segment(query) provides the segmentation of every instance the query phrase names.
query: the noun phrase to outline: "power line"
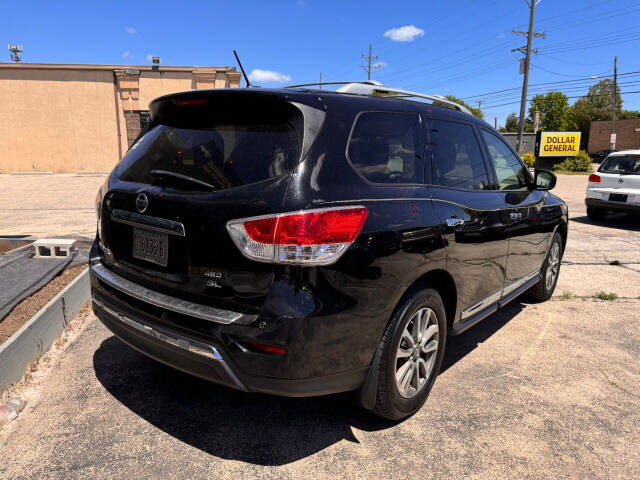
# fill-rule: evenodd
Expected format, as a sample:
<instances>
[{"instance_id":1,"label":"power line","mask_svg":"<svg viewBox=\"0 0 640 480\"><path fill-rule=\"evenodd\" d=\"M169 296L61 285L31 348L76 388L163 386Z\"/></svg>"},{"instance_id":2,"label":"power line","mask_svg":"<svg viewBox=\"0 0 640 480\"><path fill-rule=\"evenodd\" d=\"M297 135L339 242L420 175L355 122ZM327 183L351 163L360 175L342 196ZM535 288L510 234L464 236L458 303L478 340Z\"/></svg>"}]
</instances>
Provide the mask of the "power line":
<instances>
[{"instance_id":1,"label":"power line","mask_svg":"<svg viewBox=\"0 0 640 480\"><path fill-rule=\"evenodd\" d=\"M502 103L503 104L492 105L484 107L484 109L488 109L500 107L502 106L516 104L521 102L515 100L514 102ZM620 95L631 94L635 94L640 93L640 89L635 91L619 92ZM604 94L594 94L589 96L597 97L606 96L610 96L610 93ZM582 98L586 95L577 95L575 96L569 96L566 98L571 99L578 98ZM529 101L532 100L533 96L527 100Z\"/></svg>"},{"instance_id":2,"label":"power line","mask_svg":"<svg viewBox=\"0 0 640 480\"><path fill-rule=\"evenodd\" d=\"M560 84L573 83L585 80L592 80L594 79L590 76L578 79L572 80L565 80L532 84L529 86L534 86L553 85ZM514 87L512 88L504 89L466 97L462 97L462 100L473 99L480 96L484 96L516 90L517 90L521 87ZM640 74L640 70L634 71L622 73L618 73L618 76L622 76L635 75ZM601 78L608 78L613 76L609 75L608 76L604 76Z\"/></svg>"}]
</instances>

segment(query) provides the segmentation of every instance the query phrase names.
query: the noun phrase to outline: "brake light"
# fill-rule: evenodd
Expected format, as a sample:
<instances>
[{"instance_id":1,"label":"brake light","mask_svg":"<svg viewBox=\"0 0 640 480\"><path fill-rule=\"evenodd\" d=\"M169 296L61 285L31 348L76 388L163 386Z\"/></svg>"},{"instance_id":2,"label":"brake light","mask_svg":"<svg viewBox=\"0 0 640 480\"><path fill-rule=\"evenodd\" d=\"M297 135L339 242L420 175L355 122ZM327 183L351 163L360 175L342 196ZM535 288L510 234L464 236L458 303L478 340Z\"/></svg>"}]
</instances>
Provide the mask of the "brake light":
<instances>
[{"instance_id":1,"label":"brake light","mask_svg":"<svg viewBox=\"0 0 640 480\"><path fill-rule=\"evenodd\" d=\"M200 98L202 99L191 99L175 100L174 103L179 106L184 106L188 107L197 106L207 105L208 103L208 99L204 99Z\"/></svg>"},{"instance_id":2,"label":"brake light","mask_svg":"<svg viewBox=\"0 0 640 480\"><path fill-rule=\"evenodd\" d=\"M264 262L306 265L328 265L335 262L354 241L364 225L368 212L362 205L355 207L341 207L232 220L227 225L231 238L244 255L251 259Z\"/></svg>"},{"instance_id":3,"label":"brake light","mask_svg":"<svg viewBox=\"0 0 640 480\"><path fill-rule=\"evenodd\" d=\"M588 178L588 182L591 183L600 183L601 181L601 177L595 174L590 174Z\"/></svg>"}]
</instances>

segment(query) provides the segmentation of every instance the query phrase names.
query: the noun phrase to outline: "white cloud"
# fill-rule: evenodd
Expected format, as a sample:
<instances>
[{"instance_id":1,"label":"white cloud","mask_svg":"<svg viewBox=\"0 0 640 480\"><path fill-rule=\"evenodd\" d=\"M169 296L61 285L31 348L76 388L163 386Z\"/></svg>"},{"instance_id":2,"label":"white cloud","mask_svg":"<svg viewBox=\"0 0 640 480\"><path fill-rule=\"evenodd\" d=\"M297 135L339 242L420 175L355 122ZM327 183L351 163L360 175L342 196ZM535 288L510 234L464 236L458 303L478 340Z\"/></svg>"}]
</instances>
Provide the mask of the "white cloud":
<instances>
[{"instance_id":1,"label":"white cloud","mask_svg":"<svg viewBox=\"0 0 640 480\"><path fill-rule=\"evenodd\" d=\"M504 32L503 32L496 36L497 39L501 39L505 37L506 36Z\"/></svg>"},{"instance_id":2,"label":"white cloud","mask_svg":"<svg viewBox=\"0 0 640 480\"><path fill-rule=\"evenodd\" d=\"M263 83L283 83L288 82L292 79L290 76L279 72L267 70L253 69L249 75L250 82Z\"/></svg>"},{"instance_id":3,"label":"white cloud","mask_svg":"<svg viewBox=\"0 0 640 480\"><path fill-rule=\"evenodd\" d=\"M125 59L130 57L131 56L131 52L130 51L126 51L122 53L122 57L125 58Z\"/></svg>"},{"instance_id":4,"label":"white cloud","mask_svg":"<svg viewBox=\"0 0 640 480\"><path fill-rule=\"evenodd\" d=\"M137 33L136 29L132 27L126 27L125 30L126 33L133 35Z\"/></svg>"},{"instance_id":5,"label":"white cloud","mask_svg":"<svg viewBox=\"0 0 640 480\"><path fill-rule=\"evenodd\" d=\"M382 61L375 63L373 66L377 68L383 68L389 65L386 62Z\"/></svg>"},{"instance_id":6,"label":"white cloud","mask_svg":"<svg viewBox=\"0 0 640 480\"><path fill-rule=\"evenodd\" d=\"M410 42L414 40L419 37L423 37L425 33L423 29L418 28L413 25L409 25L391 29L386 31L383 36L389 38L395 42Z\"/></svg>"}]
</instances>

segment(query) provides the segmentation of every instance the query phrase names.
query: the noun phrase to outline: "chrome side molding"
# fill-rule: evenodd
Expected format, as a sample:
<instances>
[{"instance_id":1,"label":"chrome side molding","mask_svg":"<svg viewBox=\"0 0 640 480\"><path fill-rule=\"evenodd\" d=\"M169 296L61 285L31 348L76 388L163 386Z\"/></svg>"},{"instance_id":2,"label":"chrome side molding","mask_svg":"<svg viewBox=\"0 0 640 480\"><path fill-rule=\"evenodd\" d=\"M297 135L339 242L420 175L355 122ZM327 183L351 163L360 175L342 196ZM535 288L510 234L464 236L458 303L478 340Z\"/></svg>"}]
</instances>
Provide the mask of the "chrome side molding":
<instances>
[{"instance_id":1,"label":"chrome side molding","mask_svg":"<svg viewBox=\"0 0 640 480\"><path fill-rule=\"evenodd\" d=\"M182 335L165 331L161 332L149 326L136 321L118 312L107 306L97 298L93 297L92 300L95 305L121 322L140 332L166 343L203 357L219 362L229 376L239 389L246 391L246 388L227 364L214 346L188 338Z\"/></svg>"},{"instance_id":2,"label":"chrome side molding","mask_svg":"<svg viewBox=\"0 0 640 480\"><path fill-rule=\"evenodd\" d=\"M249 315L220 309L180 299L146 288L123 277L108 269L102 263L98 262L90 266L91 272L100 280L111 287L141 301L181 314L217 323L228 324L232 323L247 324L253 322L258 315Z\"/></svg>"},{"instance_id":3,"label":"chrome side molding","mask_svg":"<svg viewBox=\"0 0 640 480\"><path fill-rule=\"evenodd\" d=\"M185 237L185 229L183 224L177 221L129 212L122 210L114 209L111 214L111 218L113 221L134 226L137 226L160 232Z\"/></svg>"},{"instance_id":4,"label":"chrome side molding","mask_svg":"<svg viewBox=\"0 0 640 480\"><path fill-rule=\"evenodd\" d=\"M514 281L472 305L461 312L461 321L481 311L488 306L497 302L508 295L535 278L540 272L540 270L536 270Z\"/></svg>"}]
</instances>

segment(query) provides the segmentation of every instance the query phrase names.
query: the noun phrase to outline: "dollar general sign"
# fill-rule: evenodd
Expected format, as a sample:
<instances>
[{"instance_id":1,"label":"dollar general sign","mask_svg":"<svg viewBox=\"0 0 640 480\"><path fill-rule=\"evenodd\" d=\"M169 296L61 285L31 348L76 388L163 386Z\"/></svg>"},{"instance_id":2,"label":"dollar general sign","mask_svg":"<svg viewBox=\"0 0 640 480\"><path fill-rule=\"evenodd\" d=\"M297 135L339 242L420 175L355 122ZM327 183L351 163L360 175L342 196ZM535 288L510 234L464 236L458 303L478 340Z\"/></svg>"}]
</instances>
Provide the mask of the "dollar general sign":
<instances>
[{"instance_id":1,"label":"dollar general sign","mask_svg":"<svg viewBox=\"0 0 640 480\"><path fill-rule=\"evenodd\" d=\"M539 154L540 157L560 156L577 156L579 149L581 134L580 132L541 132Z\"/></svg>"}]
</instances>

